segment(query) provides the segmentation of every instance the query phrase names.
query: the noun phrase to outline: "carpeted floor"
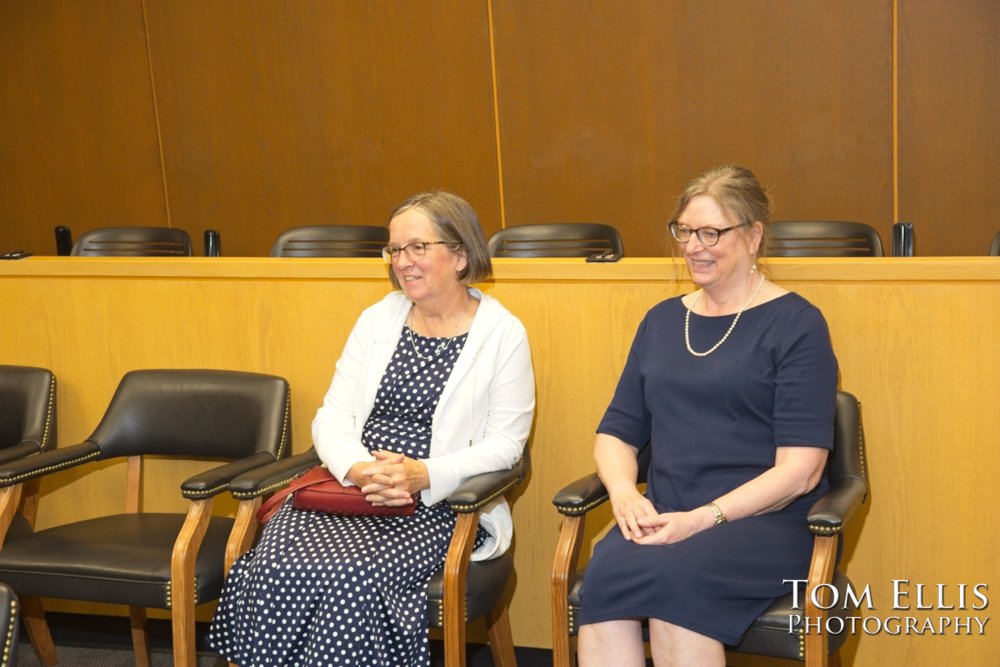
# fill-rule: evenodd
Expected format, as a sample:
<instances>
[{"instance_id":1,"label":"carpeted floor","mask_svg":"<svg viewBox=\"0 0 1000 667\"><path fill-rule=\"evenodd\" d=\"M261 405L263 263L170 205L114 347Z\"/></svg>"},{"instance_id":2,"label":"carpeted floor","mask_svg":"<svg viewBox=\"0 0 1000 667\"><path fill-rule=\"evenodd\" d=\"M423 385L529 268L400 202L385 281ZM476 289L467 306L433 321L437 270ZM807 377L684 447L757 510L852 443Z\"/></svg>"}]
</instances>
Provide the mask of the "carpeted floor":
<instances>
[{"instance_id":1,"label":"carpeted floor","mask_svg":"<svg viewBox=\"0 0 1000 667\"><path fill-rule=\"evenodd\" d=\"M132 651L120 650L58 646L57 653L59 660L59 667L135 667ZM18 645L18 667L42 667L31 647L26 642ZM173 665L171 652L152 651L152 667L169 667ZM221 657L215 656L199 656L198 667L226 667L227 663Z\"/></svg>"}]
</instances>

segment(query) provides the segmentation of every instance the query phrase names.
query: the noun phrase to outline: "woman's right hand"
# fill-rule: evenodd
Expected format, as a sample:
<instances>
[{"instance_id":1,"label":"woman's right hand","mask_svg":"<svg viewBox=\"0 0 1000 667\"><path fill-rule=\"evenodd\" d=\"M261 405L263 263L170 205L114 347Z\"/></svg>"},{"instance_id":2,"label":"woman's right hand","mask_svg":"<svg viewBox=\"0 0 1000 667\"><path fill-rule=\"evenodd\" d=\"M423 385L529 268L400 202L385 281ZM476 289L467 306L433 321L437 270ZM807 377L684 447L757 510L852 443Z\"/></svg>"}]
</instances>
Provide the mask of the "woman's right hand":
<instances>
[{"instance_id":1,"label":"woman's right hand","mask_svg":"<svg viewBox=\"0 0 1000 667\"><path fill-rule=\"evenodd\" d=\"M639 518L656 516L657 513L652 503L634 487L623 489L610 494L610 501L614 517L625 540L632 541L641 538L650 532L639 524Z\"/></svg>"}]
</instances>

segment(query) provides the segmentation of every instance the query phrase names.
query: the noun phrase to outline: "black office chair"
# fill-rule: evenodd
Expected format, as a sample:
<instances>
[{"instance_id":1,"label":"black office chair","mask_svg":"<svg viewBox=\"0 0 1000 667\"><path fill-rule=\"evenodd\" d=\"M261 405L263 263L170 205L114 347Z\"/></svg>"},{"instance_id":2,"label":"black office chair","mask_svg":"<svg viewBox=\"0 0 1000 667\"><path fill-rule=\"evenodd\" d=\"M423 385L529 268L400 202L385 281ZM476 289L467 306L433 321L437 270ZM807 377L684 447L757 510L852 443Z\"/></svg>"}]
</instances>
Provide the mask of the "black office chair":
<instances>
[{"instance_id":1,"label":"black office chair","mask_svg":"<svg viewBox=\"0 0 1000 667\"><path fill-rule=\"evenodd\" d=\"M480 510L492 500L511 491L526 477L529 466L528 449L525 447L523 460L511 470L481 474L468 479L453 492L447 501L458 517L443 569L431 577L428 586L427 618L429 627L444 630L445 667L464 667L466 652L466 626L468 622L485 617L493 664L499 667L517 667L507 609L506 591L514 575L513 555L508 551L496 558L483 561L471 561L470 557L476 536ZM234 480L230 485L234 497L244 502L255 500L258 506L262 496L283 487L296 476L319 462L314 449L304 453L248 473Z\"/></svg>"},{"instance_id":2,"label":"black office chair","mask_svg":"<svg viewBox=\"0 0 1000 667\"><path fill-rule=\"evenodd\" d=\"M768 255L774 257L883 257L883 246L877 230L865 223L846 221L780 221L771 223Z\"/></svg>"},{"instance_id":3,"label":"black office chair","mask_svg":"<svg viewBox=\"0 0 1000 667\"><path fill-rule=\"evenodd\" d=\"M18 622L19 616L19 602L15 593L7 584L0 582L0 632L4 632L2 650L0 654L0 667L11 667L17 664Z\"/></svg>"},{"instance_id":4,"label":"black office chair","mask_svg":"<svg viewBox=\"0 0 1000 667\"><path fill-rule=\"evenodd\" d=\"M129 605L136 664L145 667L151 663L145 626L146 608L169 609L172 617L175 666L195 666L195 606L216 599L221 591L228 554L244 550L252 537L253 508L241 503L234 518L212 515L213 497L226 491L229 481L253 468L283 458L291 448L289 384L282 378L254 373L204 370L143 370L124 375L97 429L85 442L0 464L0 518L12 517L23 483L91 462L125 459L125 512L89 518L33 532L23 521L0 521L0 580L9 584L21 598L29 636L43 664L52 666L58 661L40 598L47 597ZM187 514L142 512L142 493L144 457L226 462L180 482L179 495L189 501Z\"/></svg>"},{"instance_id":5,"label":"black office chair","mask_svg":"<svg viewBox=\"0 0 1000 667\"><path fill-rule=\"evenodd\" d=\"M1000 256L1000 231L998 231L993 240L988 254L991 256Z\"/></svg>"},{"instance_id":6,"label":"black office chair","mask_svg":"<svg viewBox=\"0 0 1000 667\"><path fill-rule=\"evenodd\" d=\"M287 230L279 235L272 246L270 254L273 257L381 257L382 248L387 245L389 238L388 227L361 225L320 225L298 227Z\"/></svg>"},{"instance_id":7,"label":"black office chair","mask_svg":"<svg viewBox=\"0 0 1000 667\"><path fill-rule=\"evenodd\" d=\"M192 257L192 244L188 233L184 229L165 227L108 227L90 230L81 234L72 247L71 256L100 256L104 257L143 256L166 257Z\"/></svg>"},{"instance_id":8,"label":"black office chair","mask_svg":"<svg viewBox=\"0 0 1000 667\"><path fill-rule=\"evenodd\" d=\"M850 517L867 496L868 482L860 405L854 395L839 391L836 400L835 439L826 470L830 490L811 507L807 524L814 537L814 547L802 609L793 607L793 593L775 600L754 623L737 646L725 647L731 651L801 661L810 667L825 665L824 657L829 656L831 665L839 665L837 653L850 633L830 635L825 632L827 615L859 617L857 605L851 605L847 590L851 583L835 566L839 537ZM571 646L571 637L576 637L584 570L577 570L577 561L583 538L586 514L608 500L608 493L595 472L560 490L552 501L563 517L552 573L553 658L555 667L569 667L575 663L575 652ZM844 602L827 611L814 606L813 591L828 589L831 582ZM650 458L648 445L639 452L640 483L644 481ZM806 633L802 618L818 621L819 632L812 625Z\"/></svg>"},{"instance_id":9,"label":"black office chair","mask_svg":"<svg viewBox=\"0 0 1000 667\"><path fill-rule=\"evenodd\" d=\"M622 239L617 230L610 225L597 223L555 223L521 225L504 228L492 235L488 242L489 253L491 257L583 257L608 252L620 257L624 254Z\"/></svg>"}]
</instances>

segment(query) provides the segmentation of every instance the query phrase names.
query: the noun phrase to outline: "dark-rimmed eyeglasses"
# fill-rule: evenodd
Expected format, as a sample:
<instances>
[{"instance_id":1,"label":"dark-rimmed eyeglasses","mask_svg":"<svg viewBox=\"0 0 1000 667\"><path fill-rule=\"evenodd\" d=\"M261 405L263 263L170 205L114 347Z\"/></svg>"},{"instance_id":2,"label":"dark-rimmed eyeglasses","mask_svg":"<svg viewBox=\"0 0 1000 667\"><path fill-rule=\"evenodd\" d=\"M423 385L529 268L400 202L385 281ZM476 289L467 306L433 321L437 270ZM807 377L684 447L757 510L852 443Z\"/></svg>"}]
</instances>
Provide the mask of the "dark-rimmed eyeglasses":
<instances>
[{"instance_id":1,"label":"dark-rimmed eyeglasses","mask_svg":"<svg viewBox=\"0 0 1000 667\"><path fill-rule=\"evenodd\" d=\"M668 225L669 230L674 239L680 243L684 243L688 242L694 233L702 245L706 247L711 247L716 245L724 233L745 226L745 222L740 224L721 229L707 226L694 229L675 221Z\"/></svg>"},{"instance_id":2,"label":"dark-rimmed eyeglasses","mask_svg":"<svg viewBox=\"0 0 1000 667\"><path fill-rule=\"evenodd\" d=\"M404 252L411 261L423 258L426 254L429 247L435 245L447 245L452 246L456 244L446 241L435 241L429 242L419 241L417 242L412 242L403 246L387 245L382 250L382 256L386 262L391 262L396 260L400 257L400 253Z\"/></svg>"}]
</instances>

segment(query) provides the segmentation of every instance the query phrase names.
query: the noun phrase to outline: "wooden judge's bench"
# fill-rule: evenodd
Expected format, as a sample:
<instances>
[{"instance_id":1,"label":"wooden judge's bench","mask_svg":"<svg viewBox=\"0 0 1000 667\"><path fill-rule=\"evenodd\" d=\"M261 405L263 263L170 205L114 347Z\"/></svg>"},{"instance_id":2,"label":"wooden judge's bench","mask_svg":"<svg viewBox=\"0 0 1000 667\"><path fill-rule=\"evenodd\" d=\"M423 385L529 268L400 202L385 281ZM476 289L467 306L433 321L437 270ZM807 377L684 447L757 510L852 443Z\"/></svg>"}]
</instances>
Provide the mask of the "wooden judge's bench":
<instances>
[{"instance_id":1,"label":"wooden judge's bench","mask_svg":"<svg viewBox=\"0 0 1000 667\"><path fill-rule=\"evenodd\" d=\"M991 607L958 609L959 587L980 584L1000 602L1000 358L1000 258L773 259L766 264L773 279L815 303L828 318L844 388L862 401L872 493L846 534L845 569L857 588L868 586L873 609L863 610L868 618L916 617L919 621L989 616ZM96 425L123 373L140 368L210 368L250 370L284 376L292 386L294 452L310 447L310 423L331 378L336 360L357 315L391 289L382 260L348 259L196 258L185 259L35 257L0 263L0 363L48 367L57 375L59 445L85 440ZM683 266L671 259L625 259L616 264L588 264L576 259L495 260L495 280L482 286L522 319L529 333L537 381L537 410L532 443L532 473L514 504L517 576L510 606L515 645L550 647L549 577L560 518L549 501L557 488L591 471L593 431L609 400L636 327L646 310L657 302L690 289ZM916 665L994 665L1000 652L1000 629L990 620L983 634L947 628L944 632L859 632L842 651L843 664L865 667L912 667ZM98 465L85 474L73 470L45 481L37 524L42 528L123 505L125 465ZM143 491L146 510L184 510L176 484L150 482ZM52 601L49 609L124 614L124 609ZM909 587L908 609L894 609L893 587ZM195 473L170 462L156 463L173 477ZM748 658L733 657L733 665L765 664ZM923 607L917 609L917 584L924 584ZM603 527L591 523L592 541Z\"/></svg>"}]
</instances>

